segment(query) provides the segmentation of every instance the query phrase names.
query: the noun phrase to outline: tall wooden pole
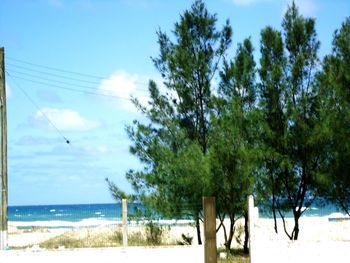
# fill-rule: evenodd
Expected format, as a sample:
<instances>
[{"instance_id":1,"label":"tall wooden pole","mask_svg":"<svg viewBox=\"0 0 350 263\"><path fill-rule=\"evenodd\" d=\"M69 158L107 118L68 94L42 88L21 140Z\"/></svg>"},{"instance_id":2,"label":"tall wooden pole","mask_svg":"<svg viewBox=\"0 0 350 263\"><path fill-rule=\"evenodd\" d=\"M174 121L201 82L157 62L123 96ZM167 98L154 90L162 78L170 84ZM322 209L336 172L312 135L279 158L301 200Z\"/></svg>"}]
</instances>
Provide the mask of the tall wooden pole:
<instances>
[{"instance_id":1,"label":"tall wooden pole","mask_svg":"<svg viewBox=\"0 0 350 263\"><path fill-rule=\"evenodd\" d=\"M252 248L254 247L253 243L254 235L254 197L251 195L249 195L248 198L248 216L249 242L249 261L250 263L254 263L255 261L255 257L254 252L256 251Z\"/></svg>"},{"instance_id":2,"label":"tall wooden pole","mask_svg":"<svg viewBox=\"0 0 350 263\"><path fill-rule=\"evenodd\" d=\"M0 94L1 112L0 110L1 116L1 214L0 237L1 235L0 244L0 249L2 250L6 249L8 245L7 242L8 220L8 193L7 164L7 135L6 100L5 76L4 55L4 48L0 48Z\"/></svg>"},{"instance_id":3,"label":"tall wooden pole","mask_svg":"<svg viewBox=\"0 0 350 263\"><path fill-rule=\"evenodd\" d=\"M122 199L122 216L123 234L123 246L126 247L128 246L128 229L127 212L127 201L126 199Z\"/></svg>"},{"instance_id":4,"label":"tall wooden pole","mask_svg":"<svg viewBox=\"0 0 350 263\"><path fill-rule=\"evenodd\" d=\"M204 249L205 263L217 263L217 257L216 234L216 204L215 197L203 197L204 222L204 237L205 235Z\"/></svg>"}]
</instances>

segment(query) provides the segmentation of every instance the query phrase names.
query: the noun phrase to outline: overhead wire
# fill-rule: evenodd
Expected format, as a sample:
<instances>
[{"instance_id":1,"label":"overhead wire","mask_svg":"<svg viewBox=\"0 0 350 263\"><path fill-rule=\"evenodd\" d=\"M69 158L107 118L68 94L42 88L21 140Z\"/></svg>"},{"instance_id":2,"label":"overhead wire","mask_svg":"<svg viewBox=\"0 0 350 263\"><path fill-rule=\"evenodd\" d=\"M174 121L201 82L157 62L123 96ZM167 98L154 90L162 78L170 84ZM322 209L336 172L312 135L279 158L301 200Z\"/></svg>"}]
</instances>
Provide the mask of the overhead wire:
<instances>
[{"instance_id":1,"label":"overhead wire","mask_svg":"<svg viewBox=\"0 0 350 263\"><path fill-rule=\"evenodd\" d=\"M37 70L31 68L25 67L7 62L6 64L8 69L8 66L17 68L22 69L26 70L24 71L29 71L34 72L51 76L61 78L63 78L75 81L88 83L92 84L96 84L97 85L101 83L97 81L96 81L80 79L74 78L67 76L57 74L45 71ZM11 71L13 71L12 69Z\"/></svg>"},{"instance_id":2,"label":"overhead wire","mask_svg":"<svg viewBox=\"0 0 350 263\"><path fill-rule=\"evenodd\" d=\"M24 89L19 84L16 80L21 80L45 86L92 95L102 96L110 98L127 100L129 101L132 99L112 94L110 89L96 88L96 85L100 85L102 80L108 79L108 77L99 76L52 67L38 64L11 57L7 57L6 66L6 73L13 81L15 85L35 107L63 138L68 145L70 142L54 124L50 119L40 108ZM135 84L144 85L149 85L146 82L134 81ZM146 91L149 89L144 89L137 87L136 90ZM113 85L104 84L104 86L111 86ZM89 86L85 84L90 84L95 86ZM9 64L8 60L12 61Z\"/></svg>"},{"instance_id":3,"label":"overhead wire","mask_svg":"<svg viewBox=\"0 0 350 263\"><path fill-rule=\"evenodd\" d=\"M53 84L40 81L34 80L13 75L12 78L20 79L26 81L50 87L72 91L83 93L87 94L94 95L102 96L110 98L119 99L130 100L130 98L123 97L115 95L110 94L106 94L97 92L90 91L78 89L66 87L61 86Z\"/></svg>"},{"instance_id":4,"label":"overhead wire","mask_svg":"<svg viewBox=\"0 0 350 263\"><path fill-rule=\"evenodd\" d=\"M34 106L40 113L56 131L64 140L67 144L71 145L71 144L70 140L65 137L64 135L58 128L50 119L40 108L35 102L29 95L19 84L12 76L12 75L7 72L7 70L5 70L6 75L10 77L15 85L26 97Z\"/></svg>"},{"instance_id":5,"label":"overhead wire","mask_svg":"<svg viewBox=\"0 0 350 263\"><path fill-rule=\"evenodd\" d=\"M105 77L92 75L90 74L83 73L72 71L62 69L54 67L42 65L37 64L10 57L5 58L11 60L12 60L17 62L33 66L43 68L50 70L52 70L60 72L66 73L83 76L86 77L97 79L105 79Z\"/></svg>"},{"instance_id":6,"label":"overhead wire","mask_svg":"<svg viewBox=\"0 0 350 263\"><path fill-rule=\"evenodd\" d=\"M95 90L96 90L96 87L90 86L81 85L69 82L58 80L47 78L26 73L12 70L10 70L12 74L13 73L26 76L36 79L37 79L40 81L45 81L62 84L64 85L73 86L86 89ZM112 90L107 89L99 88L99 91L109 92ZM26 78L25 80L27 80Z\"/></svg>"},{"instance_id":7,"label":"overhead wire","mask_svg":"<svg viewBox=\"0 0 350 263\"><path fill-rule=\"evenodd\" d=\"M25 70L23 71L28 71L33 72L50 76L60 79L71 80L79 83L87 83L93 85L101 85L101 80L100 82L96 81L87 80L79 78L80 79L67 76L53 73L45 71L38 70L10 63L6 62L7 69L8 69L10 65L10 71L13 72L20 74L31 76L38 78L44 78L39 75L34 75L29 73L23 72L16 70L11 69L11 67L16 67L14 68ZM134 81L135 84L144 85L144 86L148 85L148 84L144 82ZM104 86L110 87L115 86L104 82ZM148 89L144 89L136 87L138 88L135 89L143 91L148 91ZM56 81L58 80L52 79L49 80ZM88 87L91 88L96 89L96 87ZM104 80L108 79L107 76ZM78 85L82 87L84 86L82 85Z\"/></svg>"},{"instance_id":8,"label":"overhead wire","mask_svg":"<svg viewBox=\"0 0 350 263\"><path fill-rule=\"evenodd\" d=\"M55 67L54 67L43 65L38 64L22 60L10 57L7 57L7 59L20 63L36 67L42 68L53 71L81 76L85 77L90 78L101 80L108 79L108 77L104 76L91 75L91 74L84 73L62 69ZM138 84L148 86L148 82L136 81L135 80L135 84ZM16 65L16 67L20 67L23 69L27 68L25 67ZM15 65L14 64L6 62L8 63L6 64L13 65ZM33 69L29 69L29 70L34 71ZM46 74L45 72L41 72L41 73ZM65 76L61 76L64 77L65 79Z\"/></svg>"}]
</instances>

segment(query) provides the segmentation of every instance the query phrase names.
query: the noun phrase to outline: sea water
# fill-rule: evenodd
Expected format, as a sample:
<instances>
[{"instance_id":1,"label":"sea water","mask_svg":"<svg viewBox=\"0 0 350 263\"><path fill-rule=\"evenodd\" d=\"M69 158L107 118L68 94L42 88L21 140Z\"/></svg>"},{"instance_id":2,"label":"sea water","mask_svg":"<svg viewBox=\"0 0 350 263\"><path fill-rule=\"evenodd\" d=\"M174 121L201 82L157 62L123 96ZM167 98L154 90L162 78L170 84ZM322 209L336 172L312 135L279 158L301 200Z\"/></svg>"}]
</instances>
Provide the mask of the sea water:
<instances>
[{"instance_id":1,"label":"sea water","mask_svg":"<svg viewBox=\"0 0 350 263\"><path fill-rule=\"evenodd\" d=\"M121 203L116 203L114 204L83 204L61 205L46 205L24 206L9 206L8 213L9 224L20 228L33 227L50 227L54 228L63 227L79 227L100 225L117 224L121 222L122 212ZM135 214L135 211L144 209L144 205L131 203L128 206L129 215Z\"/></svg>"},{"instance_id":2,"label":"sea water","mask_svg":"<svg viewBox=\"0 0 350 263\"><path fill-rule=\"evenodd\" d=\"M25 206L9 206L8 213L9 221L9 225L21 228L43 227L50 228L73 228L108 225L121 224L122 218L122 210L121 203L116 203L112 204L83 204L61 205L47 205ZM303 216L312 217L331 217L335 214L344 214L344 212L331 203L326 205L312 206L303 213ZM145 205L134 203L128 203L128 214L129 220L138 211L145 211ZM259 209L260 218L272 218L272 213L269 211L263 211L263 209ZM284 217L293 217L293 213L287 212ZM166 221L171 223L175 220L160 218L162 221ZM186 221L191 221L187 216ZM143 220L149 220L149 218L143 218Z\"/></svg>"}]
</instances>

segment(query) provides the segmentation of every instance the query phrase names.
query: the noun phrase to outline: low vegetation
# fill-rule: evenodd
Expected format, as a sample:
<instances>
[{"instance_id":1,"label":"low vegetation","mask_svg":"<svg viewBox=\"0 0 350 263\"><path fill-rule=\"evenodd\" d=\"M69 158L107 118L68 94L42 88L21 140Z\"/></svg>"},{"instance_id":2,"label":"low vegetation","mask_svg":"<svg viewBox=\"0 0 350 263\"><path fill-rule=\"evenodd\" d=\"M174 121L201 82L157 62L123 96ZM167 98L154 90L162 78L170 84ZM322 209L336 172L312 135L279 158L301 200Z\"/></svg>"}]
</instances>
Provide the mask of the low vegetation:
<instances>
[{"instance_id":1,"label":"low vegetation","mask_svg":"<svg viewBox=\"0 0 350 263\"><path fill-rule=\"evenodd\" d=\"M219 248L218 251L218 263L248 263L249 261L249 256L245 253L243 249L231 249L230 251L231 253L227 256L223 258L222 259L221 253L224 253L224 255L228 255L226 253L226 248Z\"/></svg>"},{"instance_id":2,"label":"low vegetation","mask_svg":"<svg viewBox=\"0 0 350 263\"><path fill-rule=\"evenodd\" d=\"M86 228L88 229L83 229L68 231L60 235L40 243L39 246L46 249L57 249L61 247L68 248L90 248L113 247L123 246L123 237L121 229L110 230L110 229L97 230ZM150 223L146 225L144 232L142 229L130 232L128 236L128 245L133 246L151 246L174 245L174 244L168 242L165 238L167 232L166 228L153 223Z\"/></svg>"}]
</instances>

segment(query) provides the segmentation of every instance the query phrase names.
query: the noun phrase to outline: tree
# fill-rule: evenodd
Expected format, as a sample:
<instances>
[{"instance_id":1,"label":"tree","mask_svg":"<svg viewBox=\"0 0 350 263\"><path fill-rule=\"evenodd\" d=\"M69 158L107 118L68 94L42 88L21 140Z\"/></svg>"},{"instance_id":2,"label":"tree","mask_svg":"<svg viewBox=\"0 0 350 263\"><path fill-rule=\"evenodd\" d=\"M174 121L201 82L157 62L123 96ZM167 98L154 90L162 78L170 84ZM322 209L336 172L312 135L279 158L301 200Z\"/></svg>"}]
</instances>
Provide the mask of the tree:
<instances>
[{"instance_id":1,"label":"tree","mask_svg":"<svg viewBox=\"0 0 350 263\"><path fill-rule=\"evenodd\" d=\"M300 15L294 1L286 12L282 23L283 34L269 27L262 30L260 70L261 86L260 84L261 107L265 121L264 126L265 134L263 139L266 151L265 160L265 190L269 190L273 210L278 212L282 219L285 233L292 240L297 240L299 233L299 220L305 209L309 207L318 193L317 178L321 172L324 145L317 134L317 125L320 121L319 102L319 89L315 82L318 63L317 53L319 46L315 29L315 23L314 19L305 18ZM285 211L291 211L294 219L294 227L290 233L287 229L285 223Z\"/></svg>"},{"instance_id":2,"label":"tree","mask_svg":"<svg viewBox=\"0 0 350 263\"><path fill-rule=\"evenodd\" d=\"M210 126L212 80L218 73L221 61L231 42L232 29L227 22L221 31L216 30L216 15L209 14L202 0L198 0L180 17L180 22L175 24L173 40L165 33L160 30L157 32L160 51L159 57L152 59L156 68L161 74L166 90L166 94L161 94L155 82L151 81L149 85L150 99L148 106L142 105L134 98L134 104L144 115L148 120L147 124L136 121L126 129L132 142L131 151L144 165L144 169L140 171L129 171L127 177L138 194L142 195L145 202L164 214L175 216L179 216L186 212L190 212L196 222L198 241L201 245L200 226L202 197L208 188L209 169L207 164L208 142L208 137Z\"/></svg>"},{"instance_id":3,"label":"tree","mask_svg":"<svg viewBox=\"0 0 350 263\"><path fill-rule=\"evenodd\" d=\"M319 83L321 87L323 98L321 107L324 109L320 125L320 132L327 140L327 152L329 153L324 163L324 177L325 193L328 199L335 203L350 216L350 140L350 78L350 18L347 18L343 23L340 29L335 32L333 43L333 52L324 59L323 70L319 77Z\"/></svg>"},{"instance_id":4,"label":"tree","mask_svg":"<svg viewBox=\"0 0 350 263\"><path fill-rule=\"evenodd\" d=\"M236 55L232 62L224 62L224 68L221 74L220 94L216 101L215 114L212 115L212 119L213 127L211 131L210 142L210 158L213 193L217 201L217 208L220 221L224 231L225 245L227 251L230 251L235 229L235 223L238 218L244 216L247 224L247 208L246 197L253 192L253 173L256 166L256 154L255 143L253 134L254 130L253 124L255 95L255 64L253 56L253 48L250 39L246 39L238 48ZM248 252L248 240L247 225L246 226L244 249ZM223 223L227 216L230 220L230 225L228 230Z\"/></svg>"}]
</instances>

